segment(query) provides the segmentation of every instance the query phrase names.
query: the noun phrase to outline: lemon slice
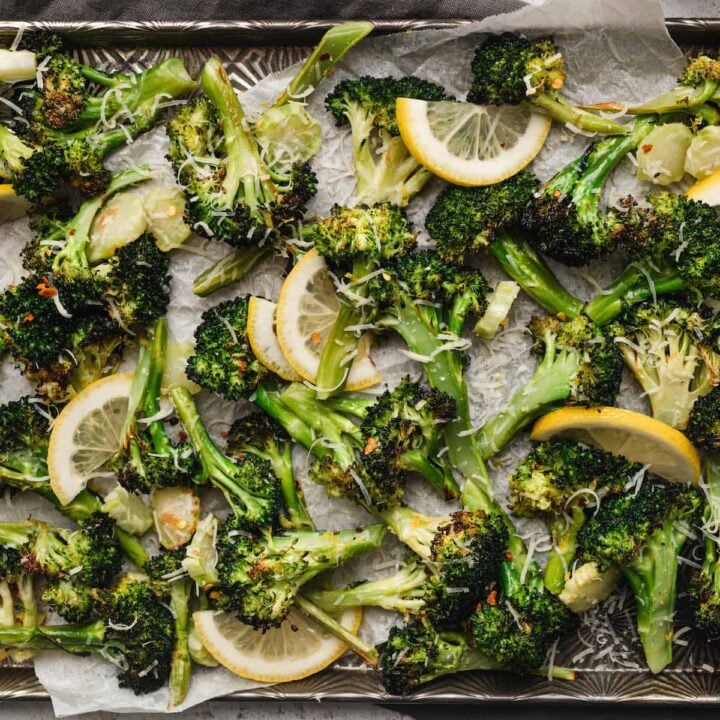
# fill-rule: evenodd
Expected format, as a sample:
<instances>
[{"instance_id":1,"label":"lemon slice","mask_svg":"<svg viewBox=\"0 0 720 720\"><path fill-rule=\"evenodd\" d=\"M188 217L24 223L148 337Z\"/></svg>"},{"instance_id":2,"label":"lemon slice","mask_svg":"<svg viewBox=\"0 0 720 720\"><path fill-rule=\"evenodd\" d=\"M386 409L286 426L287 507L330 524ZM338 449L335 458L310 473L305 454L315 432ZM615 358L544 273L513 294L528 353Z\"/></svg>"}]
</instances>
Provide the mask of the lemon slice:
<instances>
[{"instance_id":1,"label":"lemon slice","mask_svg":"<svg viewBox=\"0 0 720 720\"><path fill-rule=\"evenodd\" d=\"M248 340L253 352L262 364L283 379L292 382L299 382L303 379L288 362L280 346L275 329L275 321L276 303L254 296L249 299L247 328Z\"/></svg>"},{"instance_id":2,"label":"lemon slice","mask_svg":"<svg viewBox=\"0 0 720 720\"><path fill-rule=\"evenodd\" d=\"M692 185L686 192L686 196L693 200L700 201L712 206L716 207L720 206L720 171L717 171Z\"/></svg>"},{"instance_id":3,"label":"lemon slice","mask_svg":"<svg viewBox=\"0 0 720 720\"><path fill-rule=\"evenodd\" d=\"M313 249L306 253L289 274L281 287L275 316L277 336L282 353L296 373L306 380L315 383L323 345L331 330L340 308L340 302L324 259L317 251ZM382 379L369 355L370 339L366 334L360 340L358 352L351 366L346 384L346 390L357 391L378 384Z\"/></svg>"},{"instance_id":4,"label":"lemon slice","mask_svg":"<svg viewBox=\"0 0 720 720\"><path fill-rule=\"evenodd\" d=\"M25 215L30 206L26 199L15 194L12 184L0 184L0 223L17 219Z\"/></svg>"},{"instance_id":5,"label":"lemon slice","mask_svg":"<svg viewBox=\"0 0 720 720\"><path fill-rule=\"evenodd\" d=\"M235 674L247 679L272 683L287 682L302 679L323 670L344 654L346 647L343 643L322 629L303 613L293 608L280 627L262 633L239 621L233 613L217 612L210 610L195 612L193 616L196 630L206 650L222 665ZM342 612L336 619L345 628L356 635L361 622L362 612L358 607Z\"/></svg>"},{"instance_id":6,"label":"lemon slice","mask_svg":"<svg viewBox=\"0 0 720 720\"><path fill-rule=\"evenodd\" d=\"M409 151L417 161L436 175L451 183L467 186L483 186L497 183L519 172L535 158L544 144L552 125L551 117L532 111L527 105L509 106L487 106L449 101L429 102L417 99L399 98L396 102L396 115L401 136Z\"/></svg>"},{"instance_id":7,"label":"lemon slice","mask_svg":"<svg viewBox=\"0 0 720 720\"><path fill-rule=\"evenodd\" d=\"M87 483L97 472L120 448L123 425L126 418L133 375L128 373L109 376L91 384L74 397L64 408L53 424L48 450L48 469L52 490L63 505L70 503L85 487Z\"/></svg>"},{"instance_id":8,"label":"lemon slice","mask_svg":"<svg viewBox=\"0 0 720 720\"><path fill-rule=\"evenodd\" d=\"M650 472L670 481L698 484L701 473L701 461L696 449L681 432L662 422L646 415L629 410L611 407L582 408L566 407L550 413L538 420L532 430L531 437L532 441L544 441L556 436L566 437L622 456L631 461L647 465Z\"/></svg>"}]
</instances>

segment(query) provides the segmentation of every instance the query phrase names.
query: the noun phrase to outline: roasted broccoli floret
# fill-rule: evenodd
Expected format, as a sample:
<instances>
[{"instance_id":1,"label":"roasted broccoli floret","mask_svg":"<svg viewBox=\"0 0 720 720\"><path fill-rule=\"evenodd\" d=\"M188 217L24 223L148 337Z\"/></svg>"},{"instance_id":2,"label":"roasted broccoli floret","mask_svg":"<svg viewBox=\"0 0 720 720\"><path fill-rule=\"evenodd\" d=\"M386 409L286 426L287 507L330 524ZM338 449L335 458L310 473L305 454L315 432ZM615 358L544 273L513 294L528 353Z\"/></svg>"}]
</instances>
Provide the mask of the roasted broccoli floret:
<instances>
[{"instance_id":1,"label":"roasted broccoli floret","mask_svg":"<svg viewBox=\"0 0 720 720\"><path fill-rule=\"evenodd\" d=\"M581 566L591 564L601 573L619 568L625 577L636 600L637 627L650 671L657 674L672 661L673 620L677 597L678 559L692 527L701 520L704 505L702 493L693 486L639 475L636 481L636 488L606 499L595 516L589 519L578 534L578 556Z\"/></svg>"},{"instance_id":2,"label":"roasted broccoli floret","mask_svg":"<svg viewBox=\"0 0 720 720\"><path fill-rule=\"evenodd\" d=\"M560 91L565 83L566 76L563 56L551 38L544 38L532 41L525 37L509 33L487 36L476 50L472 63L473 83L467 98L471 103L500 105L504 104L517 105L524 102L530 102L541 108L551 117L564 125L569 124L586 132L613 135L626 133L626 128L611 120L593 114L570 104Z\"/></svg>"},{"instance_id":3,"label":"roasted broccoli floret","mask_svg":"<svg viewBox=\"0 0 720 720\"><path fill-rule=\"evenodd\" d=\"M400 138L395 112L396 99L402 97L431 101L452 100L440 86L415 77L391 78L365 77L341 81L327 97L324 103L338 125L349 124L351 130L356 184L355 198L358 204L392 203L404 207L423 187L432 176L431 172L421 166L411 155Z\"/></svg>"},{"instance_id":4,"label":"roasted broccoli floret","mask_svg":"<svg viewBox=\"0 0 720 720\"><path fill-rule=\"evenodd\" d=\"M627 268L609 285L598 293L586 306L585 312L597 322L603 325L615 318L628 306L664 295L680 292L698 293L703 297L720 297L720 249L716 241L720 228L720 224L715 209L703 202L666 192L648 195L649 207L636 207L628 200L630 207L624 216L617 216L622 224L618 242L626 250L629 261Z\"/></svg>"},{"instance_id":5,"label":"roasted broccoli floret","mask_svg":"<svg viewBox=\"0 0 720 720\"><path fill-rule=\"evenodd\" d=\"M110 467L117 472L118 483L131 492L147 495L157 486L186 486L192 484L198 474L200 467L191 446L183 442L175 445L167 435L163 421L158 418L148 424L139 424L139 417L154 418L160 411L160 394L167 350L167 321L163 317L150 327L146 344L141 349L131 389L131 397L124 429L123 448L110 462Z\"/></svg>"},{"instance_id":6,"label":"roasted broccoli floret","mask_svg":"<svg viewBox=\"0 0 720 720\"><path fill-rule=\"evenodd\" d=\"M90 653L109 659L121 669L118 675L120 687L128 687L138 694L153 692L163 686L169 678L175 641L174 623L171 611L154 591L150 584L127 576L121 579L115 587L100 594L98 605L99 619L85 625L45 625L32 628L13 626L0 628L0 644L4 647L44 650L58 650L80 654Z\"/></svg>"},{"instance_id":7,"label":"roasted broccoli floret","mask_svg":"<svg viewBox=\"0 0 720 720\"><path fill-rule=\"evenodd\" d=\"M226 450L229 456L239 461L247 454L254 455L270 462L277 477L279 478L285 516L280 519L281 525L288 529L305 530L313 530L314 526L305 503L302 490L295 476L292 459L292 442L283 427L264 413L254 412L249 415L236 419L228 432Z\"/></svg>"},{"instance_id":8,"label":"roasted broccoli floret","mask_svg":"<svg viewBox=\"0 0 720 720\"><path fill-rule=\"evenodd\" d=\"M712 391L696 400L692 407L685 432L691 441L708 453L713 454L720 452L720 388L715 387Z\"/></svg>"},{"instance_id":9,"label":"roasted broccoli floret","mask_svg":"<svg viewBox=\"0 0 720 720\"><path fill-rule=\"evenodd\" d=\"M230 400L237 400L251 395L261 381L270 376L270 372L260 362L254 354L247 337L248 297L244 296L225 301L205 311L201 317L201 322L195 331L195 352L188 360L186 373L190 379L207 389L213 391Z\"/></svg>"},{"instance_id":10,"label":"roasted broccoli floret","mask_svg":"<svg viewBox=\"0 0 720 720\"><path fill-rule=\"evenodd\" d=\"M538 443L518 466L509 480L510 510L518 516L544 518L552 535L553 547L546 562L544 580L546 588L554 594L559 594L565 586L565 579L573 563L577 546L577 535L586 520L586 506L599 508L603 496L622 491L642 470L642 466L615 455L568 440L560 439Z\"/></svg>"},{"instance_id":11,"label":"roasted broccoli floret","mask_svg":"<svg viewBox=\"0 0 720 720\"><path fill-rule=\"evenodd\" d=\"M720 381L720 356L711 341L711 323L709 310L674 301L660 300L656 303L645 303L632 306L607 328L609 333L614 336L627 365L632 371L650 402L654 417L680 430L686 429L693 406L698 399L710 393Z\"/></svg>"},{"instance_id":12,"label":"roasted broccoli floret","mask_svg":"<svg viewBox=\"0 0 720 720\"><path fill-rule=\"evenodd\" d=\"M436 244L438 254L447 261L461 265L468 256L487 251L502 267L511 278L520 284L524 291L550 313L563 313L568 317L575 317L582 309L582 302L569 293L560 283L551 270L526 240L519 228L524 209L533 198L539 183L531 172L522 171L511 178L495 185L483 187L466 187L452 186L444 190L426 216L426 229Z\"/></svg>"},{"instance_id":13,"label":"roasted broccoli floret","mask_svg":"<svg viewBox=\"0 0 720 720\"><path fill-rule=\"evenodd\" d=\"M480 430L478 440L483 456L489 458L505 447L520 430L541 415L561 404L596 405L612 405L619 391L622 371L622 357L610 335L582 314L571 320L562 320L558 317L532 318L529 327L535 341L532 350L541 360L531 379L511 397L505 408L488 421Z\"/></svg>"},{"instance_id":14,"label":"roasted broccoli floret","mask_svg":"<svg viewBox=\"0 0 720 720\"><path fill-rule=\"evenodd\" d=\"M217 544L219 559L217 567L223 596L222 605L236 612L240 620L261 630L279 626L291 608L301 587L320 572L337 566L358 555L378 547L382 541L385 529L383 525L372 525L362 529L333 532L299 531L283 534L253 536L244 531L244 524L232 517L219 529Z\"/></svg>"},{"instance_id":15,"label":"roasted broccoli floret","mask_svg":"<svg viewBox=\"0 0 720 720\"><path fill-rule=\"evenodd\" d=\"M602 189L610 173L626 155L637 147L654 126L653 119L637 119L626 136L606 138L590 146L583 155L570 163L544 184L525 209L522 222L532 242L541 252L571 267L583 266L593 260L607 256L617 245L623 226L618 212L612 209L602 211L601 206Z\"/></svg>"},{"instance_id":16,"label":"roasted broccoli floret","mask_svg":"<svg viewBox=\"0 0 720 720\"><path fill-rule=\"evenodd\" d=\"M236 522L247 530L255 530L271 527L276 524L281 503L280 496L280 482L270 461L258 456L248 454L237 462L222 453L212 440L199 415L191 394L184 386L172 386L170 393L178 417L200 462L199 482L210 482L222 492L235 515Z\"/></svg>"},{"instance_id":17,"label":"roasted broccoli floret","mask_svg":"<svg viewBox=\"0 0 720 720\"><path fill-rule=\"evenodd\" d=\"M109 75L90 67L76 63L68 54L53 53L47 67L42 90L22 90L19 103L23 110L23 122L18 125L23 137L19 137L6 128L0 129L0 157L4 172L12 181L16 191L35 204L57 193L59 185L68 183L87 195L99 195L110 181L110 173L103 167L103 158L111 151L153 127L163 109L162 99L178 99L189 93L195 85L180 59L172 58L142 73ZM97 97L90 94L90 83L95 83L104 90ZM107 129L111 121L116 127Z\"/></svg>"},{"instance_id":18,"label":"roasted broccoli floret","mask_svg":"<svg viewBox=\"0 0 720 720\"><path fill-rule=\"evenodd\" d=\"M357 353L360 334L355 328L372 320L375 308L372 304L365 302L368 292L367 280L392 259L404 256L415 247L416 239L402 210L396 205L385 203L366 208L333 206L330 215L305 229L304 235L325 259L337 278L347 279L347 289L352 291L352 299L344 301L342 297L339 313L327 336L319 338L322 345L319 365L315 382L321 399L342 389L349 374L352 359Z\"/></svg>"},{"instance_id":19,"label":"roasted broccoli floret","mask_svg":"<svg viewBox=\"0 0 720 720\"><path fill-rule=\"evenodd\" d=\"M218 238L238 247L256 246L268 236L282 232L302 219L307 201L316 193L316 177L307 163L286 167L270 166L263 157L256 138L248 131L243 109L220 61L212 57L204 66L200 81L206 97L198 98L183 107L167 126L170 142L169 158L178 173L178 179L185 189L189 222L196 231L210 238Z\"/></svg>"},{"instance_id":20,"label":"roasted broccoli floret","mask_svg":"<svg viewBox=\"0 0 720 720\"><path fill-rule=\"evenodd\" d=\"M79 584L92 587L107 587L119 571L122 561L120 549L114 534L112 520L99 513L81 522L78 530L69 530L50 526L43 522L34 520L16 523L0 523L0 545L20 552L22 568L28 572L40 574L50 578L60 578L69 577Z\"/></svg>"},{"instance_id":21,"label":"roasted broccoli floret","mask_svg":"<svg viewBox=\"0 0 720 720\"><path fill-rule=\"evenodd\" d=\"M426 618L438 626L457 625L469 615L488 584L494 580L504 557L508 535L503 519L497 514L489 515L482 511L460 511L447 516L427 516L406 507L399 507L379 514L402 542L412 549L419 559L407 563L399 572L382 579L358 584L345 589L310 593L307 597L328 612L364 605L376 606Z\"/></svg>"}]
</instances>

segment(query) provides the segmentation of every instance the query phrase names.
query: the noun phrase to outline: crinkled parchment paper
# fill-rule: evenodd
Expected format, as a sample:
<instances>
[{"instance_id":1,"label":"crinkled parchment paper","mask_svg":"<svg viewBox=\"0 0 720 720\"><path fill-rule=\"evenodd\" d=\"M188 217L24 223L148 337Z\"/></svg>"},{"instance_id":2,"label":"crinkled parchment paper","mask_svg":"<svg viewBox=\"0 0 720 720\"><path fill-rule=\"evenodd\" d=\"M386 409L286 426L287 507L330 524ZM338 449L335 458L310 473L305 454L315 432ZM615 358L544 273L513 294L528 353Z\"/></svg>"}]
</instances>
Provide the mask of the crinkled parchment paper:
<instances>
[{"instance_id":1,"label":"crinkled parchment paper","mask_svg":"<svg viewBox=\"0 0 720 720\"><path fill-rule=\"evenodd\" d=\"M337 69L333 81L349 76L415 74L437 82L461 100L470 84L469 66L474 48L483 32L513 30L533 35L552 32L566 57L569 79L566 90L575 101L610 99L636 102L670 87L682 66L682 54L666 34L660 2L648 0L553 0L545 4L456 29L420 32L366 39ZM37 675L51 696L58 716L101 710L118 712L166 710L168 691L137 697L131 691L118 689L113 666L99 659L78 658L58 653L39 654L35 663ZM468 378L473 403L474 421L478 423L498 410L516 387L528 377L534 368L523 329L536 307L522 296L512 310L510 327L490 344L474 339ZM234 294L249 292L276 299L283 263L268 261L241 284L203 300L191 294L192 278L211 261L230 250L220 243L194 238L189 242L195 253L180 249L172 254L172 298L169 316L170 330L177 341L190 340L202 310ZM321 104L332 83L328 81L311 101L310 110L323 124L323 148L314 163L321 187L310 212L325 214L334 202L351 202L353 187L349 131L336 128ZM321 529L351 527L369 518L350 502L327 499L323 490L307 480L307 455L298 449L295 457L313 518ZM160 128L112 157L114 169L149 162L168 183L173 179L164 156L168 138ZM321 584L373 577L392 571L404 553L391 537L378 552L320 579ZM533 168L543 180L580 152L589 139L556 126ZM184 709L211 697L259 686L222 670L196 669ZM29 235L25 220L5 226L0 286L20 278L18 252ZM404 374L421 375L421 367L400 355L391 340L377 345L373 354L387 383L393 386ZM215 432L247 408L201 394L201 410ZM261 82L241 98L251 112L272 99L293 72L289 70ZM592 283L607 280L612 269L606 264L583 273L558 272L571 290L585 297L592 293ZM499 497L504 497L507 477L516 460L527 450L527 443L520 439L493 464L491 472ZM380 642L398 616L380 611L367 611L361 632L371 642ZM8 362L0 370L0 399L4 401L28 393L28 386ZM438 513L449 507L420 484L410 483L406 500L419 509ZM42 502L18 497L1 514L18 518L33 514L57 520ZM423 238L423 219L441 185L435 181L413 203L409 212ZM630 161L614 177L608 196L611 200L633 189L635 182ZM621 403L643 408L637 391L628 380ZM480 262L490 281L501 277L496 267ZM528 525L527 533L537 532L537 527Z\"/></svg>"}]
</instances>

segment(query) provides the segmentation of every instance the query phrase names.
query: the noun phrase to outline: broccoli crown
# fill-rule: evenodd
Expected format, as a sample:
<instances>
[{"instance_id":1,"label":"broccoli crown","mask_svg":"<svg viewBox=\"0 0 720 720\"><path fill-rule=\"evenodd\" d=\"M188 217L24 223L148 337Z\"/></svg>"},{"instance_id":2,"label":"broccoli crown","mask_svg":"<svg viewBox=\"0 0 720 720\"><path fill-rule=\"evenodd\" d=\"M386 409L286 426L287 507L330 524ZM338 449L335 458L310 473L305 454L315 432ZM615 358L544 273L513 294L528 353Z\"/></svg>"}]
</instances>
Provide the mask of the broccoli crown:
<instances>
[{"instance_id":1,"label":"broccoli crown","mask_svg":"<svg viewBox=\"0 0 720 720\"><path fill-rule=\"evenodd\" d=\"M720 61L703 55L690 61L679 78L679 83L686 86L697 87L708 81L720 81Z\"/></svg>"},{"instance_id":2,"label":"broccoli crown","mask_svg":"<svg viewBox=\"0 0 720 720\"><path fill-rule=\"evenodd\" d=\"M24 524L25 542L16 546L20 551L22 559L22 566L26 571L43 574L51 578L72 577L72 582L91 587L108 587L122 567L122 554L114 532L114 524L109 517L101 513L96 513L81 523L78 530L69 530L52 527L42 522L29 520Z\"/></svg>"},{"instance_id":3,"label":"broccoli crown","mask_svg":"<svg viewBox=\"0 0 720 720\"><path fill-rule=\"evenodd\" d=\"M282 232L286 227L302 220L307 202L317 193L317 178L308 163L296 165L291 169L267 167L260 157L256 139L237 126L239 113L228 107L216 107L208 98L197 98L183 107L166 126L170 141L168 158L175 168L188 200L187 206L188 220L194 229L206 237L221 239L237 247L245 247L265 238L269 233ZM223 72L209 82L223 86ZM246 148L236 147L244 141Z\"/></svg>"},{"instance_id":4,"label":"broccoli crown","mask_svg":"<svg viewBox=\"0 0 720 720\"><path fill-rule=\"evenodd\" d=\"M692 613L694 627L704 635L712 642L720 637L720 599L713 582L713 577L701 571L696 571L692 575L688 589L689 606Z\"/></svg>"},{"instance_id":5,"label":"broccoli crown","mask_svg":"<svg viewBox=\"0 0 720 720\"><path fill-rule=\"evenodd\" d=\"M347 466L332 457L323 457L314 462L310 468L309 475L314 482L323 486L330 497L345 497L350 498L370 508L380 509L397 505L404 495L403 473L396 467L389 466L385 457L377 463L375 457L369 456Z\"/></svg>"},{"instance_id":6,"label":"broccoli crown","mask_svg":"<svg viewBox=\"0 0 720 720\"><path fill-rule=\"evenodd\" d=\"M426 216L425 226L430 236L436 243L437 251L442 258L457 264L462 263L467 255L480 251L492 242L498 232L519 226L525 206L532 199L539 183L531 172L523 171L500 183L484 187L468 187L450 186L444 190Z\"/></svg>"},{"instance_id":7,"label":"broccoli crown","mask_svg":"<svg viewBox=\"0 0 720 720\"><path fill-rule=\"evenodd\" d=\"M654 477L638 477L636 481L639 485L636 490L610 496L604 500L598 512L586 522L578 534L578 558L584 562L594 562L602 573L613 566L622 567L638 556L651 534L669 518L681 517L702 507L700 492L694 487L660 480Z\"/></svg>"},{"instance_id":8,"label":"broccoli crown","mask_svg":"<svg viewBox=\"0 0 720 720\"><path fill-rule=\"evenodd\" d=\"M299 588L317 574L367 550L377 547L382 538L382 528L376 525L365 529L330 532L299 531L281 535L252 536L244 530L243 524L231 517L219 528L217 543L219 557L217 568L226 605L237 613L240 620L259 629L279 626L291 608Z\"/></svg>"},{"instance_id":9,"label":"broccoli crown","mask_svg":"<svg viewBox=\"0 0 720 720\"><path fill-rule=\"evenodd\" d=\"M577 363L568 403L595 405L613 405L620 388L623 364L622 357L611 336L602 328L582 314L570 320L562 320L556 316L550 316L543 318L534 317L528 325L534 339L533 352L545 361L551 352L558 365L561 358L574 357Z\"/></svg>"},{"instance_id":10,"label":"broccoli crown","mask_svg":"<svg viewBox=\"0 0 720 720\"><path fill-rule=\"evenodd\" d=\"M234 465L232 474L227 476L229 481L221 483L221 487L226 489L226 498L233 509L238 520L247 528L251 530L275 525L281 505L279 481L270 462L262 457L247 455Z\"/></svg>"},{"instance_id":11,"label":"broccoli crown","mask_svg":"<svg viewBox=\"0 0 720 720\"><path fill-rule=\"evenodd\" d=\"M128 687L138 694L153 692L163 686L169 678L175 644L175 622L171 611L156 593L150 583L140 581L125 577L113 588L103 594L100 603L100 613L106 623L104 653L115 660L122 669L118 676L121 687Z\"/></svg>"},{"instance_id":12,"label":"broccoli crown","mask_svg":"<svg viewBox=\"0 0 720 720\"><path fill-rule=\"evenodd\" d=\"M149 559L143 566L143 570L152 580L162 582L168 582L171 578L182 570L182 563L186 554L186 549L182 547L175 550L167 551L163 551Z\"/></svg>"},{"instance_id":13,"label":"broccoli crown","mask_svg":"<svg viewBox=\"0 0 720 720\"><path fill-rule=\"evenodd\" d=\"M516 105L543 92L562 88L565 80L564 60L550 37L531 42L525 37L509 33L488 36L476 50L472 63L473 83L467 98L469 102L480 104L509 104Z\"/></svg>"},{"instance_id":14,"label":"broccoli crown","mask_svg":"<svg viewBox=\"0 0 720 720\"><path fill-rule=\"evenodd\" d=\"M325 99L325 106L339 125L347 124L349 116L360 114L364 116L368 135L372 128L383 129L393 136L399 135L395 111L396 98L404 97L429 101L438 101L451 99L440 86L416 77L391 78L393 77L377 78L365 76L354 80L342 80Z\"/></svg>"},{"instance_id":15,"label":"broccoli crown","mask_svg":"<svg viewBox=\"0 0 720 720\"><path fill-rule=\"evenodd\" d=\"M29 401L28 396L16 401L11 401L0 407L0 453L6 453L16 448L23 447L42 453L47 443L47 437L49 426L47 418L37 410L36 404Z\"/></svg>"},{"instance_id":16,"label":"broccoli crown","mask_svg":"<svg viewBox=\"0 0 720 720\"><path fill-rule=\"evenodd\" d=\"M358 259L365 264L372 262L377 263L404 255L415 247L416 238L410 227L404 212L398 206L388 203L382 203L365 208L334 205L329 216L310 226L305 233L306 238L312 241L319 252L333 268L346 268Z\"/></svg>"},{"instance_id":17,"label":"broccoli crown","mask_svg":"<svg viewBox=\"0 0 720 720\"><path fill-rule=\"evenodd\" d=\"M387 640L383 647L379 665L382 682L387 692L394 695L405 695L411 692L419 685L440 676L466 669L472 669L472 660L468 661L468 645L463 635L457 632L439 631L427 622L417 621L401 627L396 626L391 629ZM483 662L478 662L477 667L482 666Z\"/></svg>"},{"instance_id":18,"label":"broccoli crown","mask_svg":"<svg viewBox=\"0 0 720 720\"><path fill-rule=\"evenodd\" d=\"M98 594L95 588L87 587L67 579L60 579L47 584L43 589L41 598L43 602L56 612L66 621L72 623L83 623L87 622L96 616L98 611Z\"/></svg>"},{"instance_id":19,"label":"broccoli crown","mask_svg":"<svg viewBox=\"0 0 720 720\"><path fill-rule=\"evenodd\" d=\"M720 381L720 355L713 346L713 333L709 310L703 307L697 308L674 300L670 302L661 299L653 303L649 302L630 306L607 330L614 336L627 362L649 398L654 416L676 428L685 429L695 401L712 390Z\"/></svg>"},{"instance_id":20,"label":"broccoli crown","mask_svg":"<svg viewBox=\"0 0 720 720\"><path fill-rule=\"evenodd\" d=\"M169 259L165 253L161 252L151 235L145 235L135 241L120 248L108 262L106 268L98 268L98 272L106 277L107 283L105 295L111 309L111 313L117 313L118 320L126 325L140 324L145 325L161 317L166 313L169 302Z\"/></svg>"},{"instance_id":21,"label":"broccoli crown","mask_svg":"<svg viewBox=\"0 0 720 720\"><path fill-rule=\"evenodd\" d=\"M696 289L705 295L715 297L720 293L720 248L716 242L720 229L720 223L714 208L701 201L692 200L686 196L665 192L648 195L649 207L639 208L631 204L622 220L619 242L633 261L650 263L661 268L673 268L686 283L689 289Z\"/></svg>"},{"instance_id":22,"label":"broccoli crown","mask_svg":"<svg viewBox=\"0 0 720 720\"><path fill-rule=\"evenodd\" d=\"M228 432L226 449L231 456L236 457L241 456L246 452L262 454L268 457L278 457L281 453L280 445L288 443L290 439L283 427L263 412L254 412L243 417L235 419Z\"/></svg>"},{"instance_id":23,"label":"broccoli crown","mask_svg":"<svg viewBox=\"0 0 720 720\"><path fill-rule=\"evenodd\" d=\"M557 515L564 513L570 499L583 489L594 491L600 488L606 489L610 492L620 492L642 468L639 464L630 462L619 456L564 439L539 442L516 469L510 479L510 499L512 511L517 515L531 517L546 513Z\"/></svg>"},{"instance_id":24,"label":"broccoli crown","mask_svg":"<svg viewBox=\"0 0 720 720\"><path fill-rule=\"evenodd\" d=\"M720 388L716 387L708 394L696 400L691 411L688 424L685 432L691 441L706 451L714 453L720 452Z\"/></svg>"},{"instance_id":25,"label":"broccoli crown","mask_svg":"<svg viewBox=\"0 0 720 720\"><path fill-rule=\"evenodd\" d=\"M468 631L472 645L504 667L518 673L526 673L541 667L554 642L573 625L570 611L553 594L522 584L509 596L492 591L484 602L479 603L475 613L468 619Z\"/></svg>"},{"instance_id":26,"label":"broccoli crown","mask_svg":"<svg viewBox=\"0 0 720 720\"><path fill-rule=\"evenodd\" d=\"M17 548L8 546L0 546L0 580L4 580L12 582L23 572L23 558L20 552Z\"/></svg>"},{"instance_id":27,"label":"broccoli crown","mask_svg":"<svg viewBox=\"0 0 720 720\"><path fill-rule=\"evenodd\" d=\"M269 372L255 356L247 338L248 297L244 296L223 302L205 311L195 332L195 354L188 359L187 374L190 379L207 389L213 391L230 400L238 400L251 394L262 380L269 376Z\"/></svg>"}]
</instances>

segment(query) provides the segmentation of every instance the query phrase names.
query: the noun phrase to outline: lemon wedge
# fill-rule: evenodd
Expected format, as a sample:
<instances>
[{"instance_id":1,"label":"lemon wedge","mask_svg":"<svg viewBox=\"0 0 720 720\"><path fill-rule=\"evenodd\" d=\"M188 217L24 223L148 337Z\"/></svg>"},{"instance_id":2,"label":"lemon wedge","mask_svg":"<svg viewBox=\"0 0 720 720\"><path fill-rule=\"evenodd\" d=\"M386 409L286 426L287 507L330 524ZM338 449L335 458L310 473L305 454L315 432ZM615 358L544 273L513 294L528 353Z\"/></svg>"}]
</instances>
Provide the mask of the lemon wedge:
<instances>
[{"instance_id":1,"label":"lemon wedge","mask_svg":"<svg viewBox=\"0 0 720 720\"><path fill-rule=\"evenodd\" d=\"M97 472L120 448L123 428L126 418L133 375L128 373L112 375L94 382L79 393L65 406L53 424L48 446L48 471L52 490L64 506L70 503L86 486L88 482Z\"/></svg>"},{"instance_id":2,"label":"lemon wedge","mask_svg":"<svg viewBox=\"0 0 720 720\"><path fill-rule=\"evenodd\" d=\"M596 407L590 408L566 407L549 413L536 422L531 434L532 441L543 441L559 436L576 440L648 466L649 471L669 481L698 484L701 473L701 462L698 452L684 434L663 422L646 415L629 410L612 407Z\"/></svg>"},{"instance_id":3,"label":"lemon wedge","mask_svg":"<svg viewBox=\"0 0 720 720\"><path fill-rule=\"evenodd\" d=\"M247 331L248 339L253 352L261 363L270 370L283 379L292 382L299 382L303 379L290 365L282 351L275 329L275 321L276 303L254 296L249 299Z\"/></svg>"},{"instance_id":4,"label":"lemon wedge","mask_svg":"<svg viewBox=\"0 0 720 720\"><path fill-rule=\"evenodd\" d=\"M693 200L700 201L712 206L716 207L720 206L720 171L717 171L697 182L686 191L686 196Z\"/></svg>"},{"instance_id":5,"label":"lemon wedge","mask_svg":"<svg viewBox=\"0 0 720 720\"><path fill-rule=\"evenodd\" d=\"M283 355L296 373L309 382L315 382L319 366L322 347L332 328L340 308L340 302L324 258L313 248L302 257L285 279L281 288L275 314L277 338ZM370 357L370 336L364 335L360 341L357 355L352 362L346 384L346 390L358 391L378 384L382 379Z\"/></svg>"},{"instance_id":6,"label":"lemon wedge","mask_svg":"<svg viewBox=\"0 0 720 720\"><path fill-rule=\"evenodd\" d=\"M0 223L2 223L17 219L25 215L30 206L26 199L15 194L12 184L4 183L0 185Z\"/></svg>"},{"instance_id":7,"label":"lemon wedge","mask_svg":"<svg viewBox=\"0 0 720 720\"><path fill-rule=\"evenodd\" d=\"M214 659L233 673L247 679L271 683L287 682L302 679L323 670L344 654L347 648L343 643L322 629L302 612L293 608L280 627L261 632L239 621L233 613L206 611L195 612L193 616L196 630L204 646ZM353 634L357 634L363 614L358 607L346 611L337 617L338 622Z\"/></svg>"},{"instance_id":8,"label":"lemon wedge","mask_svg":"<svg viewBox=\"0 0 720 720\"><path fill-rule=\"evenodd\" d=\"M396 102L396 117L403 142L416 160L436 175L451 183L467 186L483 186L497 183L519 172L535 158L544 144L552 125L551 117L533 111L525 104L514 106L487 106L451 101L430 102L416 99L400 98Z\"/></svg>"}]
</instances>

